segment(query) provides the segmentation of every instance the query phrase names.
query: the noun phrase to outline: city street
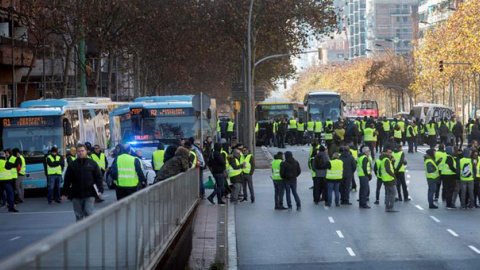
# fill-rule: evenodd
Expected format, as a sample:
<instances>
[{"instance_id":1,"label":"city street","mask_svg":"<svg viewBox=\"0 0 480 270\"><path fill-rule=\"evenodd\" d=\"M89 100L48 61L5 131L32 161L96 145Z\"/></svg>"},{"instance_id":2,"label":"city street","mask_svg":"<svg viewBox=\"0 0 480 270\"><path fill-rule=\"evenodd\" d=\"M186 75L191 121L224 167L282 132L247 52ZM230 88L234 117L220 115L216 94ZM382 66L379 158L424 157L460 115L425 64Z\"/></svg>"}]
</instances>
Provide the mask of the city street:
<instances>
[{"instance_id":1,"label":"city street","mask_svg":"<svg viewBox=\"0 0 480 270\"><path fill-rule=\"evenodd\" d=\"M0 208L0 261L9 256L49 235L54 233L75 222L75 217L72 205L70 201L65 201L60 204L54 203L49 206L45 197L27 197L24 204L19 204L17 208L20 212L18 213L8 213L6 208ZM103 208L116 201L115 190L109 190L106 186L103 197L105 201L95 205L95 211Z\"/></svg>"},{"instance_id":2,"label":"city street","mask_svg":"<svg viewBox=\"0 0 480 270\"><path fill-rule=\"evenodd\" d=\"M256 199L255 204L245 202L235 206L236 235L239 269L473 269L477 269L480 262L480 231L477 226L480 215L480 210L446 210L444 202L438 202L439 209L428 209L427 194L427 185L424 173L423 153L427 148L422 146L417 154L406 154L408 163L406 172L411 201L394 203L398 213L386 213L383 203L384 191L382 187L380 205L374 205L376 177L370 183L371 192L369 205L372 209L359 209L357 200L359 192L351 192L351 206L325 207L322 201L318 206L313 203L312 192L309 188L312 182L306 161L309 147L305 146L282 149L292 151L295 158L300 162L302 169L297 188L302 202L302 212L296 211L294 202L292 211L282 211L274 210L273 188L270 170L256 170L254 177ZM269 148L273 155L279 149Z\"/></svg>"}]
</instances>

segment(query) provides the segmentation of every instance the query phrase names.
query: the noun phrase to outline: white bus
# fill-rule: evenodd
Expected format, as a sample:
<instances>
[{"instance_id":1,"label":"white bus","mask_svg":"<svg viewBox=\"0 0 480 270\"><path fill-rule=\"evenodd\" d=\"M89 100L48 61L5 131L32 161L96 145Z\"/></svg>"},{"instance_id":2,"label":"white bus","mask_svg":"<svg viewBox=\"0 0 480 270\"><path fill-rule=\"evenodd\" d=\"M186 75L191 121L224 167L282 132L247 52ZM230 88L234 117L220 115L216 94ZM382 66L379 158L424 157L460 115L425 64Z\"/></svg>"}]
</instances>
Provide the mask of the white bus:
<instances>
[{"instance_id":1,"label":"white bus","mask_svg":"<svg viewBox=\"0 0 480 270\"><path fill-rule=\"evenodd\" d=\"M424 123L428 123L432 118L433 120L438 122L440 120L444 118L450 119L453 116L455 116L455 112L454 112L453 108L438 104L420 103L415 106L414 106L412 110L416 119L425 121L424 122Z\"/></svg>"}]
</instances>

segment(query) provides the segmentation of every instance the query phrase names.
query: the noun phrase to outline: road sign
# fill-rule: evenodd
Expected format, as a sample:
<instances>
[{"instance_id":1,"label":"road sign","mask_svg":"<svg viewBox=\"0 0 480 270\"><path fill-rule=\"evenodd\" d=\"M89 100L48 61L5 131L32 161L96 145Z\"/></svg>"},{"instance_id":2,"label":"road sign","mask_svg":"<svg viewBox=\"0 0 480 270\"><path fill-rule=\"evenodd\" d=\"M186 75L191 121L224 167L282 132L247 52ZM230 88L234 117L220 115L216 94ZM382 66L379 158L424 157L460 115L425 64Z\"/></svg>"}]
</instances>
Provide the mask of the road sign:
<instances>
[{"instance_id":1,"label":"road sign","mask_svg":"<svg viewBox=\"0 0 480 270\"><path fill-rule=\"evenodd\" d=\"M254 100L257 101L261 101L265 100L265 88L261 87L257 87L256 89L255 87L254 94Z\"/></svg>"},{"instance_id":2,"label":"road sign","mask_svg":"<svg viewBox=\"0 0 480 270\"><path fill-rule=\"evenodd\" d=\"M210 106L211 99L210 98L208 95L201 93L196 95L195 95L192 100L192 104L194 109L197 111L207 111Z\"/></svg>"}]
</instances>

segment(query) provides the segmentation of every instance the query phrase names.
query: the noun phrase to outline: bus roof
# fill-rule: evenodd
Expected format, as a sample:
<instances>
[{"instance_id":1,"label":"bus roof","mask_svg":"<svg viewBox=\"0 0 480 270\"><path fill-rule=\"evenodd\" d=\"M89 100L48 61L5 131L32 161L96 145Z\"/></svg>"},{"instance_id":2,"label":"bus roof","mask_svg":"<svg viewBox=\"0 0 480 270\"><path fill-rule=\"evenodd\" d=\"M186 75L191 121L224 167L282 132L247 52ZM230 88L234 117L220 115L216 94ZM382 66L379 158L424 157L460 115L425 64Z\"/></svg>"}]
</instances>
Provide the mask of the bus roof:
<instances>
[{"instance_id":1,"label":"bus roof","mask_svg":"<svg viewBox=\"0 0 480 270\"><path fill-rule=\"evenodd\" d=\"M0 110L0 117L4 118L7 117L25 117L42 115L43 116L51 116L62 115L64 111L62 108L56 107L58 108L15 108Z\"/></svg>"},{"instance_id":2,"label":"bus roof","mask_svg":"<svg viewBox=\"0 0 480 270\"><path fill-rule=\"evenodd\" d=\"M62 107L75 105L79 106L102 105L107 105L112 102L110 98L94 97L84 97L82 98L76 98L54 99L45 99L33 100L25 101L20 104L20 108L43 108Z\"/></svg>"},{"instance_id":3,"label":"bus roof","mask_svg":"<svg viewBox=\"0 0 480 270\"><path fill-rule=\"evenodd\" d=\"M307 96L314 95L329 95L340 96L340 94L339 93L327 90L313 90L311 91L306 94Z\"/></svg>"},{"instance_id":4,"label":"bus roof","mask_svg":"<svg viewBox=\"0 0 480 270\"><path fill-rule=\"evenodd\" d=\"M155 96L139 97L134 99L134 102L191 102L193 99L194 95L169 95L165 96Z\"/></svg>"}]
</instances>

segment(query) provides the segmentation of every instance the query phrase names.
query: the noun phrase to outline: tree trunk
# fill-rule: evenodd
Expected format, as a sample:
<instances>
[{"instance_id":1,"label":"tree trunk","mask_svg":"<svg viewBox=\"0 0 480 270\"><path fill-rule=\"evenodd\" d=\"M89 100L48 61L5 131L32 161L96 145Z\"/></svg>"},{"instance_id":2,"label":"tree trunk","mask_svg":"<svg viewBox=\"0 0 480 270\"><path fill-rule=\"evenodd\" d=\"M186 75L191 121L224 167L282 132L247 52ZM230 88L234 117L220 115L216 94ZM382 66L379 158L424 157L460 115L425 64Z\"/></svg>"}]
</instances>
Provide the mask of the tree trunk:
<instances>
[{"instance_id":1,"label":"tree trunk","mask_svg":"<svg viewBox=\"0 0 480 270\"><path fill-rule=\"evenodd\" d=\"M111 98L112 94L112 82L113 70L112 72L113 66L113 60L112 53L113 52L109 51L108 60L108 71L107 88L107 97ZM117 77L117 74L116 75Z\"/></svg>"},{"instance_id":2,"label":"tree trunk","mask_svg":"<svg viewBox=\"0 0 480 270\"><path fill-rule=\"evenodd\" d=\"M101 54L100 52L97 62L97 67L95 73L95 77L94 92L96 97L99 97L99 86L101 82L100 83L101 65Z\"/></svg>"},{"instance_id":3,"label":"tree trunk","mask_svg":"<svg viewBox=\"0 0 480 270\"><path fill-rule=\"evenodd\" d=\"M28 89L30 78L31 73L33 69L33 66L35 63L37 55L37 49L34 49L33 52L33 56L29 66L28 71L26 77L26 82L24 88L24 94L23 101L26 101L27 99ZM43 87L45 87L44 85Z\"/></svg>"},{"instance_id":4,"label":"tree trunk","mask_svg":"<svg viewBox=\"0 0 480 270\"><path fill-rule=\"evenodd\" d=\"M66 98L67 96L67 92L69 80L69 76L68 72L69 72L70 63L71 55L73 47L71 46L66 46L66 52L64 69L63 74L62 89L61 98Z\"/></svg>"}]
</instances>

